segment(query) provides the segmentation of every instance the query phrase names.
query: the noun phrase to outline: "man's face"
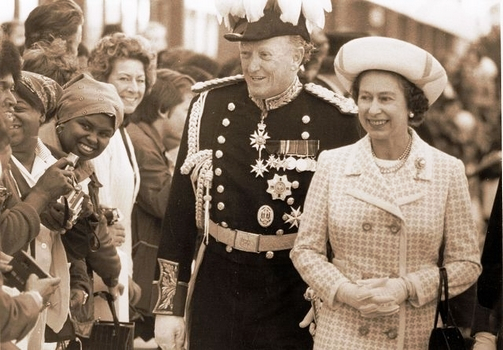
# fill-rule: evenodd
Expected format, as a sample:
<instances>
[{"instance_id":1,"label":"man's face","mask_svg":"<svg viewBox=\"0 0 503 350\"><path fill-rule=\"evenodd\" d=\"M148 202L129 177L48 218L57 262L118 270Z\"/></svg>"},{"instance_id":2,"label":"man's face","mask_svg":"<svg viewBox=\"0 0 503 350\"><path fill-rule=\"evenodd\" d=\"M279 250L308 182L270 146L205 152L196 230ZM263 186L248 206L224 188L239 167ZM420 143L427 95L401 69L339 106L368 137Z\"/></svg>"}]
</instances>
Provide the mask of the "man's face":
<instances>
[{"instance_id":1,"label":"man's face","mask_svg":"<svg viewBox=\"0 0 503 350\"><path fill-rule=\"evenodd\" d=\"M252 97L263 99L271 98L283 92L293 83L298 71L302 57L302 51L293 44L288 36L281 36L259 41L245 42L241 42L239 48L242 68L245 79L247 83L249 92Z\"/></svg>"},{"instance_id":2,"label":"man's face","mask_svg":"<svg viewBox=\"0 0 503 350\"><path fill-rule=\"evenodd\" d=\"M11 118L12 114L14 111L14 107L17 102L15 96L13 95L14 85L14 80L12 75L10 73L0 78L0 116L5 117Z\"/></svg>"}]
</instances>

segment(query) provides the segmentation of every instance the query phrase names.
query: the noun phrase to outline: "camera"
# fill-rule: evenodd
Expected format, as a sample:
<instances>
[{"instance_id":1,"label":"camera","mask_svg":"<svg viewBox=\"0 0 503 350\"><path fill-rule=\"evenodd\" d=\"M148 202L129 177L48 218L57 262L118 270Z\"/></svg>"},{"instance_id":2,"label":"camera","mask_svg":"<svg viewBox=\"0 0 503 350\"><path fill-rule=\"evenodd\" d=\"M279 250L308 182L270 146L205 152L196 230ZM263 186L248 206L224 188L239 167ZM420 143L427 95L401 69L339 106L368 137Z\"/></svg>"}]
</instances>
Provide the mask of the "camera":
<instances>
[{"instance_id":1,"label":"camera","mask_svg":"<svg viewBox=\"0 0 503 350\"><path fill-rule=\"evenodd\" d=\"M67 203L69 211L69 216L68 220L73 225L75 224L79 216L82 211L82 205L84 198L84 193L81 187L75 178L72 178L72 185L74 189L68 194L63 196L62 201L63 203ZM73 170L79 158L78 156L72 153L68 153L67 160L71 163L66 166L65 170Z\"/></svg>"}]
</instances>

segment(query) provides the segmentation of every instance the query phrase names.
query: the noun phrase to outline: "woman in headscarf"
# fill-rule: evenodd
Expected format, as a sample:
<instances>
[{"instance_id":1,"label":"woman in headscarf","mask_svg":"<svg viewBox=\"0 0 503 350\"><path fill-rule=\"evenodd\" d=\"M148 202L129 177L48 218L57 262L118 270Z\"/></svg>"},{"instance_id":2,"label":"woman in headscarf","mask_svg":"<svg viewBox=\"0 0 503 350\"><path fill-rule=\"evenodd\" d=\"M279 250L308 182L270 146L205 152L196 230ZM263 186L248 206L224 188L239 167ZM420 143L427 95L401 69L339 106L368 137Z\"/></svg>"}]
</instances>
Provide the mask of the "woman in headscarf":
<instances>
[{"instance_id":1,"label":"woman in headscarf","mask_svg":"<svg viewBox=\"0 0 503 350\"><path fill-rule=\"evenodd\" d=\"M83 74L71 80L65 87L56 109L56 117L42 127L39 134L53 154L67 155L71 153L79 157L75 167L75 190L80 190L89 196L89 202L93 205L85 205L86 201L75 209L76 220L70 222L62 238L71 266L71 279L72 296L71 311L77 335L85 337L89 335L94 319L94 310L92 276L92 270L102 278L110 293L116 298L123 288L118 281L121 265L116 249L107 232L106 219L99 209L98 197L100 185L90 161L104 151L123 119L123 105L113 85L98 82L88 75ZM54 222L66 222L73 216L54 209L51 213Z\"/></svg>"}]
</instances>

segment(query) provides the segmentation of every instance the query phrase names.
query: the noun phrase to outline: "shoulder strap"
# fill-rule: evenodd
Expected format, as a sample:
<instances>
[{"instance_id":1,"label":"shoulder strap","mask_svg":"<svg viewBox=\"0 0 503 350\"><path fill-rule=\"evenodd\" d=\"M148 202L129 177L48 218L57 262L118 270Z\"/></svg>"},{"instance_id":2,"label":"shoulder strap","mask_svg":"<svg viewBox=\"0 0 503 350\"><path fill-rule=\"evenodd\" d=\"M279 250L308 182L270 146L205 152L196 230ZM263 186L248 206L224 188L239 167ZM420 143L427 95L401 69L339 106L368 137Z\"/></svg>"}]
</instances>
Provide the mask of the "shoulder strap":
<instances>
[{"instance_id":1,"label":"shoulder strap","mask_svg":"<svg viewBox=\"0 0 503 350\"><path fill-rule=\"evenodd\" d=\"M448 287L448 278L447 273L445 267L439 267L439 284L437 298L437 306L436 310L434 328L437 327L439 315L441 316L442 322L444 328L448 326L449 322L449 309L448 300L449 296ZM444 296L444 300L442 300L442 292Z\"/></svg>"}]
</instances>

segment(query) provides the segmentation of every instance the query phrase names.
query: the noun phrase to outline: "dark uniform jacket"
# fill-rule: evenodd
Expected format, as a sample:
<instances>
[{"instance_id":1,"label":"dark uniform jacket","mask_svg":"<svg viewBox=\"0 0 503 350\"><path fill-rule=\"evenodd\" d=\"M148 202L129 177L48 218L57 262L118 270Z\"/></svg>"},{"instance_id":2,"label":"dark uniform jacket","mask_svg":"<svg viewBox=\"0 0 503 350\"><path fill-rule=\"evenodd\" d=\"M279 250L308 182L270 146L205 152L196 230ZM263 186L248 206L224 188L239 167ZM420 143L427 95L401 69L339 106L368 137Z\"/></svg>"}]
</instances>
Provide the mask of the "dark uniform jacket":
<instances>
[{"instance_id":1,"label":"dark uniform jacket","mask_svg":"<svg viewBox=\"0 0 503 350\"><path fill-rule=\"evenodd\" d=\"M182 174L180 169L190 151L189 145L199 144L198 150L211 150L213 177L210 191L211 199L210 220L230 228L266 235L297 233L299 218L303 209L303 204L313 172L293 169L268 167L262 176L252 170L260 153L253 146L252 134L257 131L257 125L260 121L261 111L249 97L246 83L238 77L234 83L208 87L197 133L198 141L189 131L194 120L193 116L201 106L197 95L192 103L182 140L174 175L159 248L158 257L179 264L178 281L189 282L197 235L195 197L191 176ZM355 115L356 108L353 102L313 84L307 84L299 95L290 102L270 110L264 121L266 125L265 131L269 137L261 156L265 164L271 155L278 155L285 146L274 141L285 140L319 140L319 149L315 148L315 157L322 150L338 147L355 142L358 138L358 121ZM272 258L266 258L266 253L246 253L235 249L227 255L233 261L246 264L291 264L288 255L289 250L276 252ZM267 192L272 180L276 174L280 176L286 175L286 180L292 184L291 193L282 200ZM269 206L274 214L268 226L263 228L258 219L259 211L262 206ZM179 292L174 298L173 314L182 316L185 298ZM224 245L217 243L210 236L208 248L225 249ZM288 159L288 154L277 158ZM306 157L293 155L297 159Z\"/></svg>"}]
</instances>

